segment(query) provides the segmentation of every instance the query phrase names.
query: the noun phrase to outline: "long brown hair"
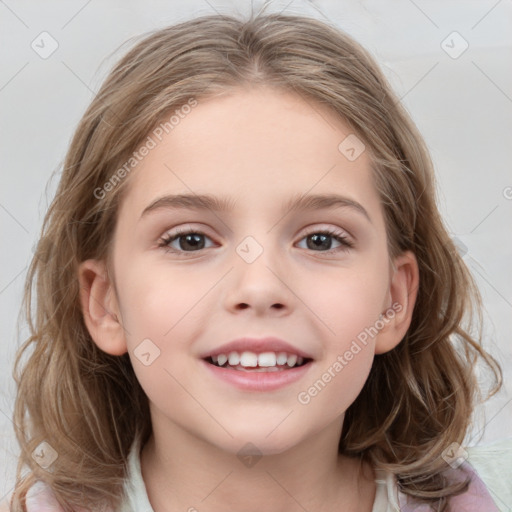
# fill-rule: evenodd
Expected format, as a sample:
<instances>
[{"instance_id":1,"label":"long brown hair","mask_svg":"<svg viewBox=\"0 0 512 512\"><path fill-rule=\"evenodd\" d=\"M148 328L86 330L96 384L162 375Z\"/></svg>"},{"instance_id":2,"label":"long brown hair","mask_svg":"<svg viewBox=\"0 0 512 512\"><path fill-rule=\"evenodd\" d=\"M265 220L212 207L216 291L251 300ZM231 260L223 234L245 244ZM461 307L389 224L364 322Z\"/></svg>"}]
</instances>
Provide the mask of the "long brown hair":
<instances>
[{"instance_id":1,"label":"long brown hair","mask_svg":"<svg viewBox=\"0 0 512 512\"><path fill-rule=\"evenodd\" d=\"M433 168L425 143L372 58L359 44L333 26L305 17L269 13L244 20L222 15L205 16L160 30L138 43L115 66L80 121L66 157L58 190L45 218L40 240L26 280L24 307L31 334L19 350L14 371L18 388L14 416L20 453L12 511L24 511L23 497L36 478L48 483L65 509L107 502L116 508L122 498L127 456L137 434L145 441L151 433L148 401L135 376L128 355L110 356L94 344L85 326L79 301L78 264L88 258L108 259L118 208L129 179L126 164L156 126L185 105L249 84L260 84L288 91L332 108L353 130L371 152L374 180L384 208L390 257L411 249L417 257L420 273L420 286L410 329L396 349L376 357L364 389L346 413L339 451L370 461L374 466L394 472L402 492L446 510L449 496L463 490L463 484L448 483L443 475L447 465L440 455L451 442L463 442L479 390L472 369L478 359L490 368L498 390L502 370L480 344L481 299L472 279L445 228L436 205ZM44 441L59 455L48 470L41 467L31 454ZM21 477L25 464L30 470L27 477Z\"/></svg>"}]
</instances>

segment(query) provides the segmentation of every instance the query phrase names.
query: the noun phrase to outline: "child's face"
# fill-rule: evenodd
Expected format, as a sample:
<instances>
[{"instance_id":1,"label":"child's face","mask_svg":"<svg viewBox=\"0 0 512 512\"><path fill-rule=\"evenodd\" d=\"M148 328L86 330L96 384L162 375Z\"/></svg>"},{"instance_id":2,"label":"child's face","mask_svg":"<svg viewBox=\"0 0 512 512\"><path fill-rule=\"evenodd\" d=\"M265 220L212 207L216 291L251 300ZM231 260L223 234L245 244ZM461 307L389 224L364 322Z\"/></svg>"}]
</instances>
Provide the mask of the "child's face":
<instances>
[{"instance_id":1,"label":"child's face","mask_svg":"<svg viewBox=\"0 0 512 512\"><path fill-rule=\"evenodd\" d=\"M276 453L293 446L326 429L339 436L344 412L362 390L376 352L390 350L404 335L408 325L406 297L412 282L401 269L394 275L390 263L382 208L373 183L367 151L351 162L337 147L352 131L327 109L296 96L266 89L238 90L227 97L202 101L163 138L151 151L130 175L132 182L119 211L113 248L113 274L118 298L113 308L124 326L118 346L112 339L99 342L104 350L119 353L128 350L135 372L150 401L154 429L182 429L233 454L249 441L264 453ZM203 357L236 338L278 336L313 359L292 383L264 391L243 389L225 380ZM228 212L205 209L159 207L143 213L157 198L175 194L208 195L229 200L232 207ZM287 203L302 196L338 194L362 205L291 211ZM205 235L171 241L173 253L158 245L162 237L175 235L178 227L182 233L197 232ZM402 303L384 326L377 322L377 336L367 334L394 301ZM327 228L346 238L353 248L321 235ZM143 365L133 351L151 354L140 357L151 364Z\"/></svg>"}]
</instances>

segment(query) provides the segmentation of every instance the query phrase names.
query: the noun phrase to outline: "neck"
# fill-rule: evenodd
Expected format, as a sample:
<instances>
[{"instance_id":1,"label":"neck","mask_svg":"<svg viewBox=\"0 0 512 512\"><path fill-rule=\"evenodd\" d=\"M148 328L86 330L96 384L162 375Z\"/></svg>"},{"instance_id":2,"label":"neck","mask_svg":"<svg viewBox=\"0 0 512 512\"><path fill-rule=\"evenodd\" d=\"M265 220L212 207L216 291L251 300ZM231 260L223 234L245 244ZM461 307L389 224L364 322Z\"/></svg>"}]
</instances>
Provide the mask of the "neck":
<instances>
[{"instance_id":1,"label":"neck","mask_svg":"<svg viewBox=\"0 0 512 512\"><path fill-rule=\"evenodd\" d=\"M141 470L150 502L154 512L197 511L219 512L231 509L246 512L280 512L295 509L326 511L338 510L353 511L371 511L375 493L373 472L358 461L338 454L337 449L341 432L342 421L331 425L325 430L278 454L245 456L227 451L215 446L174 424L165 423L165 429L160 421L153 421L153 432L141 452Z\"/></svg>"}]
</instances>

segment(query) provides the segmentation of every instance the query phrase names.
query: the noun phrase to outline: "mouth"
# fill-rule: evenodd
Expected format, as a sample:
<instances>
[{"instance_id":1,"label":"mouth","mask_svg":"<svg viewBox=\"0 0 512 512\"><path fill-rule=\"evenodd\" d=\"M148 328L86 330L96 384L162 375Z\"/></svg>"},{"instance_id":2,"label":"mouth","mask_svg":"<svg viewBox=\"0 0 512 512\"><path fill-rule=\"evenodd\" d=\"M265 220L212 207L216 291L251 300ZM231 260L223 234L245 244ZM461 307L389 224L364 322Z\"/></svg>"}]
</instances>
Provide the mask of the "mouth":
<instances>
[{"instance_id":1,"label":"mouth","mask_svg":"<svg viewBox=\"0 0 512 512\"><path fill-rule=\"evenodd\" d=\"M228 353L221 353L203 358L206 362L216 367L243 372L259 372L263 373L280 372L285 372L293 369L302 367L310 363L313 359L303 357L297 354L283 351L278 352L268 351L259 353L248 351L240 352L232 351Z\"/></svg>"},{"instance_id":2,"label":"mouth","mask_svg":"<svg viewBox=\"0 0 512 512\"><path fill-rule=\"evenodd\" d=\"M250 392L276 391L287 387L305 377L313 366L312 354L286 341L275 337L257 338L244 337L230 342L204 353L199 357L210 376L240 390Z\"/></svg>"}]
</instances>

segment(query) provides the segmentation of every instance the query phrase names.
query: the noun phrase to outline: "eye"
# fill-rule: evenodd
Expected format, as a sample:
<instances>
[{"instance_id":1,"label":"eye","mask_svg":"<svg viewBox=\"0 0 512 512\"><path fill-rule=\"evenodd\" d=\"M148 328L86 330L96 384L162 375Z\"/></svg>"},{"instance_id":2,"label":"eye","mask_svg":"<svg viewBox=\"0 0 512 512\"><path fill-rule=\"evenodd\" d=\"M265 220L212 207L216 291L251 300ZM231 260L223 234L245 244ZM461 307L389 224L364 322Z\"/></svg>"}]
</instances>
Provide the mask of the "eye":
<instances>
[{"instance_id":1,"label":"eye","mask_svg":"<svg viewBox=\"0 0 512 512\"><path fill-rule=\"evenodd\" d=\"M306 240L306 248L316 252L333 253L340 251L345 251L353 247L353 243L341 232L329 229L322 229L324 230L313 231L309 233L303 238L300 240ZM333 240L339 244L336 248L331 248Z\"/></svg>"},{"instance_id":2,"label":"eye","mask_svg":"<svg viewBox=\"0 0 512 512\"><path fill-rule=\"evenodd\" d=\"M212 240L202 232L194 230L184 231L177 230L174 234L165 234L159 241L158 246L163 247L166 251L175 253L192 252L196 252L205 248L205 239Z\"/></svg>"},{"instance_id":3,"label":"eye","mask_svg":"<svg viewBox=\"0 0 512 512\"><path fill-rule=\"evenodd\" d=\"M175 233L168 233L159 240L158 247L162 247L168 252L179 254L202 251L200 250L213 246L213 243L206 247L205 240L212 240L201 231L196 230L180 231L178 228ZM306 240L306 249L329 254L347 250L353 247L353 243L341 232L329 229L322 229L324 230L312 231L304 236L301 240ZM338 246L331 248L334 241Z\"/></svg>"}]
</instances>

